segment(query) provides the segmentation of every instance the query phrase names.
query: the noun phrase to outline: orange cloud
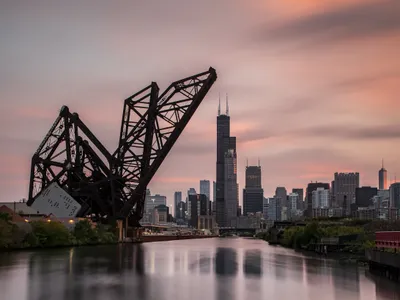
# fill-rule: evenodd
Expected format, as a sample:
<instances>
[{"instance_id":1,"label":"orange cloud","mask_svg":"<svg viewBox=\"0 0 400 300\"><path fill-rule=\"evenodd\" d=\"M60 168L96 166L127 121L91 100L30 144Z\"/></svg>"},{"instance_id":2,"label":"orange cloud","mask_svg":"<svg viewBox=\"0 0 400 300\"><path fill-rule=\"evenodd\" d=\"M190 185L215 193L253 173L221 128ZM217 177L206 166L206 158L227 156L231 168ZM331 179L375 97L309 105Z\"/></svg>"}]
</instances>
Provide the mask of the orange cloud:
<instances>
[{"instance_id":1,"label":"orange cloud","mask_svg":"<svg viewBox=\"0 0 400 300\"><path fill-rule=\"evenodd\" d=\"M255 9L259 10L260 8L262 12L268 12L272 15L279 16L279 18L292 18L301 16L305 16L313 14L340 8L345 7L351 6L360 3L377 2L377 0L338 0L334 1L330 0L285 0L277 1L259 0L254 2L251 2Z\"/></svg>"}]
</instances>

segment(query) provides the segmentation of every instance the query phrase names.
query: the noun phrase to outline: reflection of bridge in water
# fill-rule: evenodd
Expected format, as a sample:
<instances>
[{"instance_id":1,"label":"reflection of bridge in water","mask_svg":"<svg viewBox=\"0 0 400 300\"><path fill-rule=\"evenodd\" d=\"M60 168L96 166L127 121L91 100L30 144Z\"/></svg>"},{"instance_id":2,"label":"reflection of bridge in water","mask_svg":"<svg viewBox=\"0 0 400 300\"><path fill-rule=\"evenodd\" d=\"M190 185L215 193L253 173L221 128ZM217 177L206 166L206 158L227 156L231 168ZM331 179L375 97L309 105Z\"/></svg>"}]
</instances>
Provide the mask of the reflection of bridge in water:
<instances>
[{"instance_id":1,"label":"reflection of bridge in water","mask_svg":"<svg viewBox=\"0 0 400 300\"><path fill-rule=\"evenodd\" d=\"M387 284L384 279L367 278L358 266L344 265L330 259L325 259L318 256L306 256L288 249L270 246L263 241L243 238L217 239L202 241L195 240L160 243L134 244L66 249L59 249L12 253L0 256L0 289L4 299L38 300L45 299L78 300L135 299L148 300L152 299L167 300L198 300L253 299L267 298L271 299L328 300L377 299L375 300L394 299L400 294L399 286Z\"/></svg>"},{"instance_id":2,"label":"reflection of bridge in water","mask_svg":"<svg viewBox=\"0 0 400 300\"><path fill-rule=\"evenodd\" d=\"M66 300L107 299L115 298L124 299L130 295L134 295L138 299L149 299L150 294L154 294L149 285L149 278L157 274L192 273L207 275L214 274L219 277L234 278L242 273L246 276L253 276L260 277L262 273L262 262L261 251L256 249L239 252L233 248L216 248L214 252L202 251L197 253L191 252L182 252L170 255L168 250L154 252L143 245L125 245L121 244L116 246L87 247L45 251L31 254L29 259L28 282L28 294L30 300L55 298Z\"/></svg>"}]
</instances>

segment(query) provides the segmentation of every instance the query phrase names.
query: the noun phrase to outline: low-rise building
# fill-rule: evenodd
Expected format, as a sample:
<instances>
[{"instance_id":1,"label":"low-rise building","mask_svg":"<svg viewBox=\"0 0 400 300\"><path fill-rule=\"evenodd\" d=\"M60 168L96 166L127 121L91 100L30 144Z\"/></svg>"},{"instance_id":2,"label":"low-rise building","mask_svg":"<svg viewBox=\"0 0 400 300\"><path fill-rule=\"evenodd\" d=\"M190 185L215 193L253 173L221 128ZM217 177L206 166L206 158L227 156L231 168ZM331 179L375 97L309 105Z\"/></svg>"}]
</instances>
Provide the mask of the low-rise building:
<instances>
[{"instance_id":1,"label":"low-rise building","mask_svg":"<svg viewBox=\"0 0 400 300\"><path fill-rule=\"evenodd\" d=\"M330 209L328 208L313 208L312 213L312 217L315 218L326 218L330 217L329 214Z\"/></svg>"},{"instance_id":2,"label":"low-rise building","mask_svg":"<svg viewBox=\"0 0 400 300\"><path fill-rule=\"evenodd\" d=\"M377 218L376 211L374 207L360 207L357 209L356 216L358 219L367 220L372 220Z\"/></svg>"},{"instance_id":3,"label":"low-rise building","mask_svg":"<svg viewBox=\"0 0 400 300\"><path fill-rule=\"evenodd\" d=\"M201 215L199 216L198 217L198 222L197 229L203 230L207 230L214 231L216 227L216 223L215 216L213 215Z\"/></svg>"}]
</instances>

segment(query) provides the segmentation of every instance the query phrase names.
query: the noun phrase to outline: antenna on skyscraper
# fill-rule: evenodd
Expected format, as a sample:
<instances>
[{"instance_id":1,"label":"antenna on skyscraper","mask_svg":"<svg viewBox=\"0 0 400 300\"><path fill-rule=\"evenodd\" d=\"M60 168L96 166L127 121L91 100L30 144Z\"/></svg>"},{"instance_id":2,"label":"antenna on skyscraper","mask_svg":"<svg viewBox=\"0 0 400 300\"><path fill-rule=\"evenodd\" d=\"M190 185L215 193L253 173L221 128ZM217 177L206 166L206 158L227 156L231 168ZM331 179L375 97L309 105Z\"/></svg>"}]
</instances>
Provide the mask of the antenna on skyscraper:
<instances>
[{"instance_id":1,"label":"antenna on skyscraper","mask_svg":"<svg viewBox=\"0 0 400 300\"><path fill-rule=\"evenodd\" d=\"M218 112L218 116L220 116L221 108L221 96L219 92L219 99Z\"/></svg>"},{"instance_id":2,"label":"antenna on skyscraper","mask_svg":"<svg viewBox=\"0 0 400 300\"><path fill-rule=\"evenodd\" d=\"M228 95L226 92L226 115L229 116L229 106L228 99Z\"/></svg>"},{"instance_id":3,"label":"antenna on skyscraper","mask_svg":"<svg viewBox=\"0 0 400 300\"><path fill-rule=\"evenodd\" d=\"M248 167L248 158L246 158L246 167Z\"/></svg>"},{"instance_id":4,"label":"antenna on skyscraper","mask_svg":"<svg viewBox=\"0 0 400 300\"><path fill-rule=\"evenodd\" d=\"M258 158L258 165L260 168L260 158Z\"/></svg>"},{"instance_id":5,"label":"antenna on skyscraper","mask_svg":"<svg viewBox=\"0 0 400 300\"><path fill-rule=\"evenodd\" d=\"M382 169L384 169L384 159L382 157Z\"/></svg>"}]
</instances>

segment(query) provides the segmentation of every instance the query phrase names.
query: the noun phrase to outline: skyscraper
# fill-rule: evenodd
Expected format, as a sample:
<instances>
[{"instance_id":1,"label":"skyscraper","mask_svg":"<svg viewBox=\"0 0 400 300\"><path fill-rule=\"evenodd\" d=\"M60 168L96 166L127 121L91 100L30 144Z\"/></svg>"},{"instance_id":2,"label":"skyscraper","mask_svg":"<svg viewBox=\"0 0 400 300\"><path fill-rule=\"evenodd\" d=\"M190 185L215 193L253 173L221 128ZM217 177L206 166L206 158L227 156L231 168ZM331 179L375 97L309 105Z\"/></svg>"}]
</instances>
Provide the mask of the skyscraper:
<instances>
[{"instance_id":1,"label":"skyscraper","mask_svg":"<svg viewBox=\"0 0 400 300\"><path fill-rule=\"evenodd\" d=\"M327 208L329 207L330 197L330 193L329 189L318 187L316 190L312 191L312 208L314 209L323 208Z\"/></svg>"},{"instance_id":2,"label":"skyscraper","mask_svg":"<svg viewBox=\"0 0 400 300\"><path fill-rule=\"evenodd\" d=\"M207 199L208 206L207 215L212 213L211 212L212 208L211 207L210 188L210 181L208 180L200 180L200 194L205 195Z\"/></svg>"},{"instance_id":3,"label":"skyscraper","mask_svg":"<svg viewBox=\"0 0 400 300\"><path fill-rule=\"evenodd\" d=\"M191 219L190 217L189 225L194 228L197 228L198 222L198 217L201 215L208 215L208 203L207 196L203 194L190 194L189 196L188 194L189 201L191 204Z\"/></svg>"},{"instance_id":4,"label":"skyscraper","mask_svg":"<svg viewBox=\"0 0 400 300\"><path fill-rule=\"evenodd\" d=\"M232 218L233 200L238 205L237 167L236 146L236 138L230 136L230 118L229 113L228 102L227 100L226 109L226 114L221 114L221 107L219 102L217 121L217 150L216 173L216 221L219 226L222 227L230 225L230 219ZM235 210L234 217L237 213L237 207Z\"/></svg>"},{"instance_id":5,"label":"skyscraper","mask_svg":"<svg viewBox=\"0 0 400 300\"><path fill-rule=\"evenodd\" d=\"M216 183L217 182L213 181L213 195L212 204L211 208L212 207L210 215L214 215L216 212Z\"/></svg>"},{"instance_id":6,"label":"skyscraper","mask_svg":"<svg viewBox=\"0 0 400 300\"><path fill-rule=\"evenodd\" d=\"M276 190L275 194L275 198L279 198L282 200L280 201L281 207L287 207L287 191L285 187L277 187Z\"/></svg>"},{"instance_id":7,"label":"skyscraper","mask_svg":"<svg viewBox=\"0 0 400 300\"><path fill-rule=\"evenodd\" d=\"M208 200L212 200L210 198L210 181L208 180L200 180L200 194L206 195Z\"/></svg>"},{"instance_id":8,"label":"skyscraper","mask_svg":"<svg viewBox=\"0 0 400 300\"><path fill-rule=\"evenodd\" d=\"M302 210L304 209L304 189L302 188L293 188L292 191L292 193L294 193L298 194L298 198L297 209Z\"/></svg>"},{"instance_id":9,"label":"skyscraper","mask_svg":"<svg viewBox=\"0 0 400 300\"><path fill-rule=\"evenodd\" d=\"M263 212L263 190L261 184L261 166L247 166L245 176L245 187L243 190L243 215L247 215L249 213Z\"/></svg>"},{"instance_id":10,"label":"skyscraper","mask_svg":"<svg viewBox=\"0 0 400 300\"><path fill-rule=\"evenodd\" d=\"M190 196L193 195L197 195L195 188L189 188L189 190L187 192L186 204L187 214L187 218L190 222L191 219L192 207L191 208L192 202L190 200Z\"/></svg>"},{"instance_id":11,"label":"skyscraper","mask_svg":"<svg viewBox=\"0 0 400 300\"><path fill-rule=\"evenodd\" d=\"M237 162L236 151L233 149L228 149L225 155L225 173L224 184L225 192L224 190L225 216L225 226L231 226L232 220L236 219L238 212L238 195L237 172Z\"/></svg>"},{"instance_id":12,"label":"skyscraper","mask_svg":"<svg viewBox=\"0 0 400 300\"><path fill-rule=\"evenodd\" d=\"M313 198L311 193L319 188L329 189L330 188L329 183L313 182L312 182L308 184L306 191L306 202L307 206L306 210L306 214L308 217L312 217L312 202Z\"/></svg>"},{"instance_id":13,"label":"skyscraper","mask_svg":"<svg viewBox=\"0 0 400 300\"><path fill-rule=\"evenodd\" d=\"M392 183L389 189L390 193L390 207L393 208L400 209L400 183Z\"/></svg>"},{"instance_id":14,"label":"skyscraper","mask_svg":"<svg viewBox=\"0 0 400 300\"><path fill-rule=\"evenodd\" d=\"M213 181L213 199L212 200L215 206L216 198L216 183L217 182Z\"/></svg>"},{"instance_id":15,"label":"skyscraper","mask_svg":"<svg viewBox=\"0 0 400 300\"><path fill-rule=\"evenodd\" d=\"M356 190L359 186L359 173L337 173L337 171L334 175L335 186L334 189L335 196L334 196L336 204L340 207L345 208L345 215L350 215L350 208L352 203L355 203L355 196Z\"/></svg>"},{"instance_id":16,"label":"skyscraper","mask_svg":"<svg viewBox=\"0 0 400 300\"><path fill-rule=\"evenodd\" d=\"M384 190L388 189L387 178L387 171L384 167L383 160L382 161L382 167L379 171L379 190Z\"/></svg>"},{"instance_id":17,"label":"skyscraper","mask_svg":"<svg viewBox=\"0 0 400 300\"><path fill-rule=\"evenodd\" d=\"M356 188L355 201L356 206L355 207L356 209L360 207L368 207L372 205L373 205L373 197L377 195L378 193L378 189L374 187L366 186L362 187Z\"/></svg>"},{"instance_id":18,"label":"skyscraper","mask_svg":"<svg viewBox=\"0 0 400 300\"><path fill-rule=\"evenodd\" d=\"M179 205L182 200L182 192L180 191L176 191L174 194L174 208L175 216L174 214L175 218L179 215L179 214L178 210L180 209Z\"/></svg>"},{"instance_id":19,"label":"skyscraper","mask_svg":"<svg viewBox=\"0 0 400 300\"><path fill-rule=\"evenodd\" d=\"M269 199L268 210L268 220L273 221L281 221L282 209L281 203L281 199L279 198L275 198L275 197Z\"/></svg>"}]
</instances>

